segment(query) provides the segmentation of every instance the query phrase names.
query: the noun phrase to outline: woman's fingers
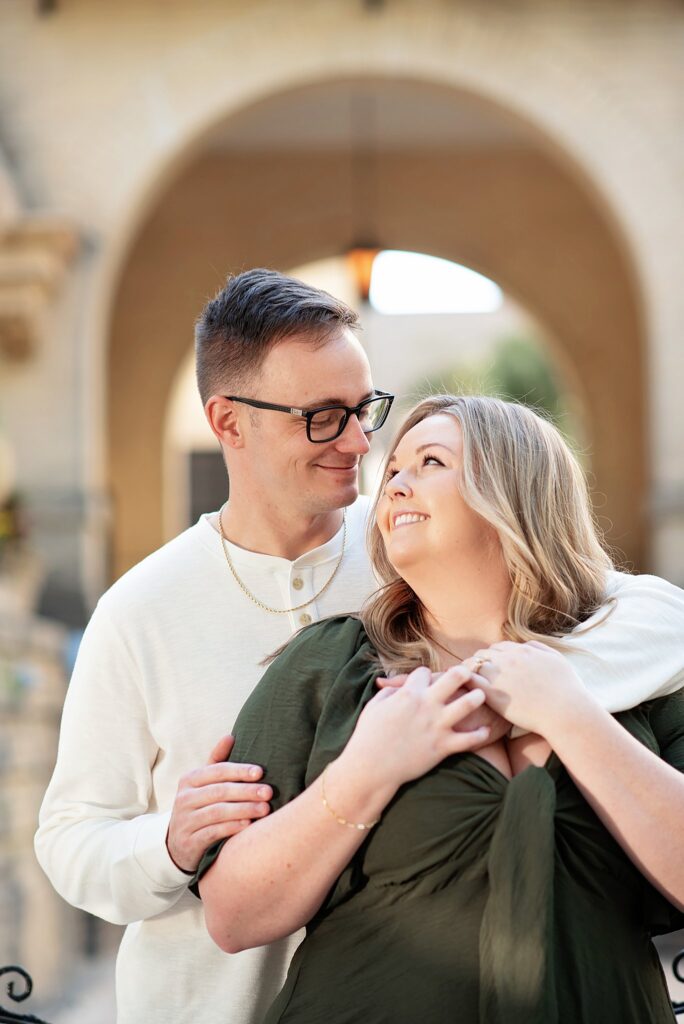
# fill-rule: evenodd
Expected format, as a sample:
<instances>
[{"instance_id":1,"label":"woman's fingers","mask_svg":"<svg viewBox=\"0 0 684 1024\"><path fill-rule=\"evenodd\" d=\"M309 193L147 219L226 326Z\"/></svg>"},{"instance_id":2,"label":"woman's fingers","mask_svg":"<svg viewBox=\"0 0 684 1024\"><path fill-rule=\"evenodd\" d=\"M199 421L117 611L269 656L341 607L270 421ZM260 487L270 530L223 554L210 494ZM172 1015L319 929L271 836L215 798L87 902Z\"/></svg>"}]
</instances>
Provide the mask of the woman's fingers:
<instances>
[{"instance_id":1,"label":"woman's fingers","mask_svg":"<svg viewBox=\"0 0 684 1024\"><path fill-rule=\"evenodd\" d=\"M368 703L371 704L377 704L395 695L398 691L398 689L390 686L379 689L374 695Z\"/></svg>"},{"instance_id":2,"label":"woman's fingers","mask_svg":"<svg viewBox=\"0 0 684 1024\"><path fill-rule=\"evenodd\" d=\"M403 688L417 692L423 692L429 688L432 680L432 672L427 667L421 666L411 672L408 676L405 683L403 684Z\"/></svg>"},{"instance_id":3,"label":"woman's fingers","mask_svg":"<svg viewBox=\"0 0 684 1024\"><path fill-rule=\"evenodd\" d=\"M479 687L492 688L492 681L482 674L482 668L479 672L472 673L468 684L470 688Z\"/></svg>"},{"instance_id":4,"label":"woman's fingers","mask_svg":"<svg viewBox=\"0 0 684 1024\"><path fill-rule=\"evenodd\" d=\"M379 676L375 679L376 685L379 689L388 688L399 688L405 683L408 678L408 674L405 673L389 677Z\"/></svg>"},{"instance_id":5,"label":"woman's fingers","mask_svg":"<svg viewBox=\"0 0 684 1024\"><path fill-rule=\"evenodd\" d=\"M444 703L452 697L456 691L462 687L471 674L470 669L464 665L459 665L451 668L446 671L437 678L432 677L433 681L430 688L431 694L436 700Z\"/></svg>"},{"instance_id":6,"label":"woman's fingers","mask_svg":"<svg viewBox=\"0 0 684 1024\"><path fill-rule=\"evenodd\" d=\"M488 727L481 727L474 730L461 732L453 732L447 740L447 754L453 754L464 752L482 747L490 741L490 731Z\"/></svg>"},{"instance_id":7,"label":"woman's fingers","mask_svg":"<svg viewBox=\"0 0 684 1024\"><path fill-rule=\"evenodd\" d=\"M482 689L474 689L461 696L445 705L443 722L448 726L452 728L457 725L465 718L482 705L485 701L485 695Z\"/></svg>"}]
</instances>

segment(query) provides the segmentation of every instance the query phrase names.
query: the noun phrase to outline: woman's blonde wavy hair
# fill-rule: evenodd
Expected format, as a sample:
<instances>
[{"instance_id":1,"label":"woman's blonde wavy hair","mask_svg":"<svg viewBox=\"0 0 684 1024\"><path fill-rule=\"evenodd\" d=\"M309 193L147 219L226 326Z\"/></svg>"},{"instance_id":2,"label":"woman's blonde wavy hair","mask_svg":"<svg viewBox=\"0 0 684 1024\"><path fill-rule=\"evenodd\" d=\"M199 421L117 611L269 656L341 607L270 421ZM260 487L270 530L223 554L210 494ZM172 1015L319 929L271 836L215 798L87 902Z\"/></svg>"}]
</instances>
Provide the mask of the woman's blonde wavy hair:
<instances>
[{"instance_id":1,"label":"woman's blonde wavy hair","mask_svg":"<svg viewBox=\"0 0 684 1024\"><path fill-rule=\"evenodd\" d=\"M562 637L598 609L605 600L606 573L613 565L599 537L584 473L558 429L528 407L491 397L438 395L423 400L411 410L395 436L387 462L407 431L430 416L447 413L459 422L463 440L461 492L464 501L496 530L512 585L503 632L506 639L517 641L541 639L552 646L563 647ZM387 671L406 672L422 664L438 669L438 648L430 637L422 605L411 588L390 564L374 514L385 487L383 482L376 497L369 528L368 543L372 565L382 585L360 611L361 620Z\"/></svg>"}]
</instances>

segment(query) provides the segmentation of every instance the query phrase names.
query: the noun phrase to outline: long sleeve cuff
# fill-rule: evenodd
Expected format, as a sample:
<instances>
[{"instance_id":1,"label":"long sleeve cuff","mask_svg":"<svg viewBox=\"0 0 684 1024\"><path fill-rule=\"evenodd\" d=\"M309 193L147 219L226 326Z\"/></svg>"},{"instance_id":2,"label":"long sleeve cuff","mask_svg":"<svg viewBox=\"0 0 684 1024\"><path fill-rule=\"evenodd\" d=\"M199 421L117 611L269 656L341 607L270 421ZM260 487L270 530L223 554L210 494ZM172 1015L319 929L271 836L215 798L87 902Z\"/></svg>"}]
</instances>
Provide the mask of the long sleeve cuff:
<instances>
[{"instance_id":1,"label":"long sleeve cuff","mask_svg":"<svg viewBox=\"0 0 684 1024\"><path fill-rule=\"evenodd\" d=\"M147 814L141 818L134 845L134 857L139 866L151 881L157 891L173 891L187 886L192 877L177 867L169 855L166 845L166 839L170 818L170 812Z\"/></svg>"}]
</instances>

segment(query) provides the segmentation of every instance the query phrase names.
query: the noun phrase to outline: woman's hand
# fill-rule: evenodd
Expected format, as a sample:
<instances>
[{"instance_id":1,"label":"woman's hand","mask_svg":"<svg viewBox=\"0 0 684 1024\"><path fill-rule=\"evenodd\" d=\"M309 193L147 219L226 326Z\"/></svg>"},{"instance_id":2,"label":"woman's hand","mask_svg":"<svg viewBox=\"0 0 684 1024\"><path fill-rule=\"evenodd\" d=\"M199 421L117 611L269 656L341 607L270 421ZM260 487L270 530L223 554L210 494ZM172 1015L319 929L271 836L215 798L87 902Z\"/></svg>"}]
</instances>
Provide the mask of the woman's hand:
<instances>
[{"instance_id":1,"label":"woman's hand","mask_svg":"<svg viewBox=\"0 0 684 1024\"><path fill-rule=\"evenodd\" d=\"M478 651L466 663L473 671L470 684L484 689L488 706L513 724L527 731L541 735L553 746L556 733L568 716L584 709L590 712L598 707L568 661L563 655L542 643L535 641L523 643L504 641Z\"/></svg>"},{"instance_id":2,"label":"woman's hand","mask_svg":"<svg viewBox=\"0 0 684 1024\"><path fill-rule=\"evenodd\" d=\"M485 730L455 733L453 727L483 704L484 694L479 688L453 699L469 672L460 667L441 676L432 686L432 673L424 667L412 672L401 690L382 690L366 705L345 748L325 769L325 807L322 801L324 780L320 777L287 804L230 839L200 884L208 930L221 949L232 953L287 936L312 918L329 892L331 886L368 834L366 828L341 827L340 818L368 827L380 817L401 784L424 774L450 754L468 750L485 739Z\"/></svg>"},{"instance_id":3,"label":"woman's hand","mask_svg":"<svg viewBox=\"0 0 684 1024\"><path fill-rule=\"evenodd\" d=\"M400 688L384 687L364 708L342 757L367 764L379 783L395 787L425 774L449 755L473 749L488 741L490 729L482 727L469 731L456 731L456 727L484 703L485 694L477 687L458 695L471 671L458 665L435 678L428 668L421 667L413 671Z\"/></svg>"},{"instance_id":4,"label":"woman's hand","mask_svg":"<svg viewBox=\"0 0 684 1024\"><path fill-rule=\"evenodd\" d=\"M471 732L477 729L486 728L487 732L483 732L483 739L469 748L476 751L501 739L510 733L511 723L486 704L483 704L462 720L454 727L456 732ZM382 689L392 688L396 689L404 685L408 677L408 673L387 677L378 677L375 684ZM456 692L455 696L464 695L468 690L468 685L462 684L461 688ZM444 672L432 672L432 679L433 684ZM477 686L477 682L472 681L471 686Z\"/></svg>"}]
</instances>

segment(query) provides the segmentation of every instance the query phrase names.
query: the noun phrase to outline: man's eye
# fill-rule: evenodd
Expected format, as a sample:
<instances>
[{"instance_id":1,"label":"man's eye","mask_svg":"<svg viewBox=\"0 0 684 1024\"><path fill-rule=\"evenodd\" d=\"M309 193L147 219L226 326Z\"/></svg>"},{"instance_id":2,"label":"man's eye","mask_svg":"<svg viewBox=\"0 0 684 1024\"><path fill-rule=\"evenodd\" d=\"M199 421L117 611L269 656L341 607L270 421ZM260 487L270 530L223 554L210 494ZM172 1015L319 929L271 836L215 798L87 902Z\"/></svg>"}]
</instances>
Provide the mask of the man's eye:
<instances>
[{"instance_id":1,"label":"man's eye","mask_svg":"<svg viewBox=\"0 0 684 1024\"><path fill-rule=\"evenodd\" d=\"M314 413L311 418L312 425L316 427L324 427L336 424L339 420L341 415L339 410L326 410Z\"/></svg>"}]
</instances>

